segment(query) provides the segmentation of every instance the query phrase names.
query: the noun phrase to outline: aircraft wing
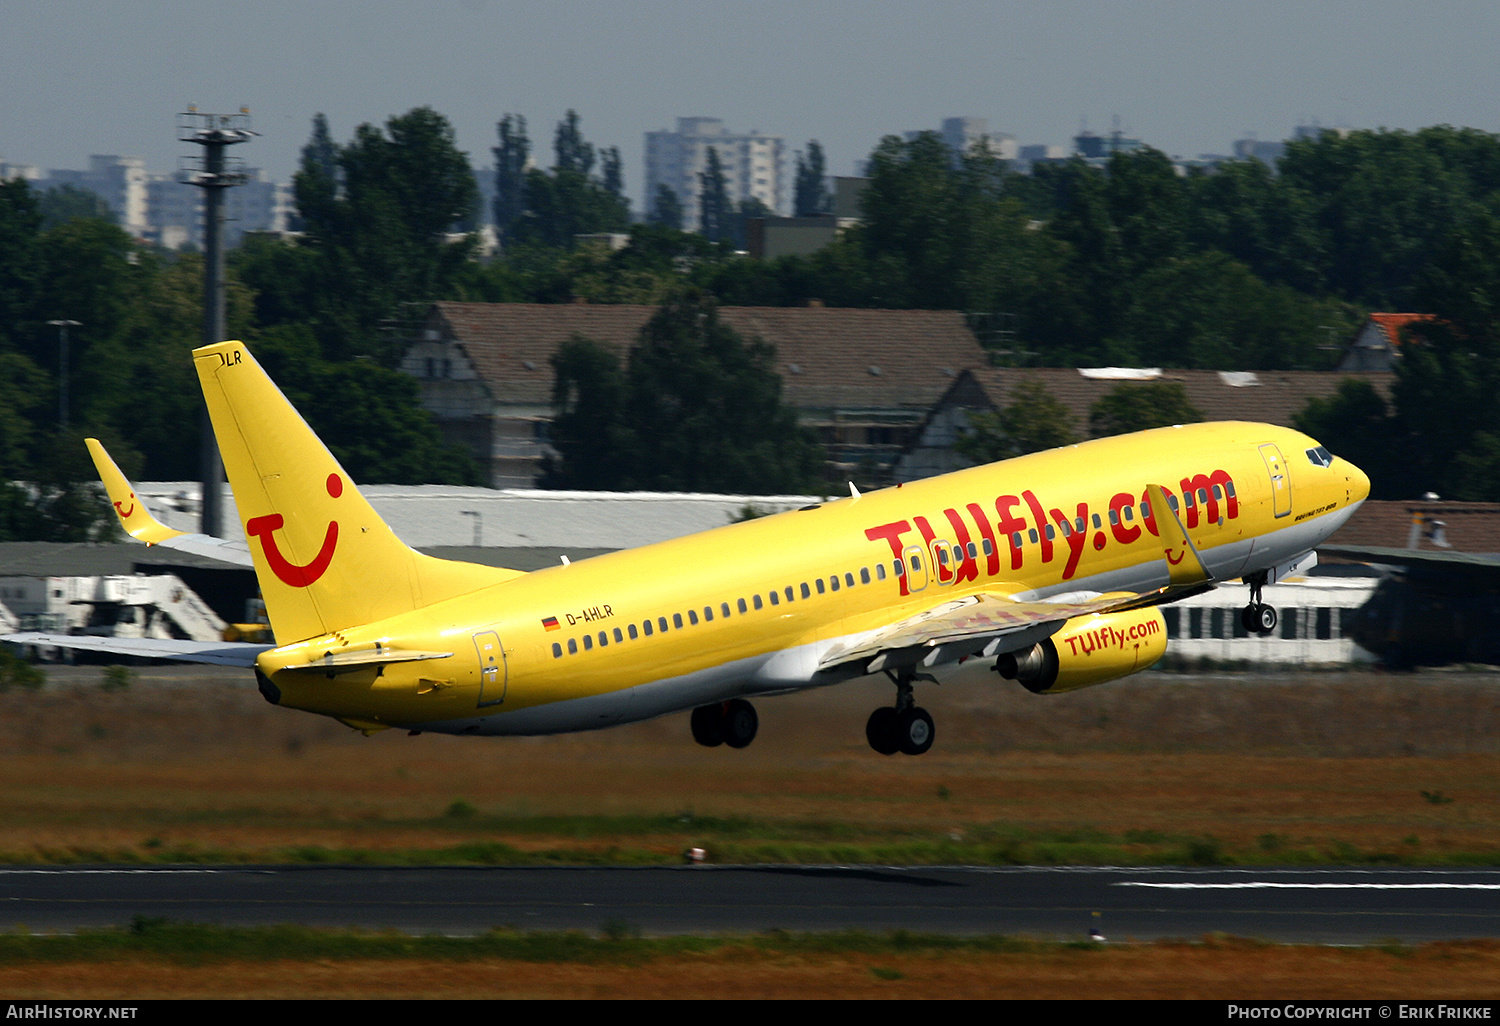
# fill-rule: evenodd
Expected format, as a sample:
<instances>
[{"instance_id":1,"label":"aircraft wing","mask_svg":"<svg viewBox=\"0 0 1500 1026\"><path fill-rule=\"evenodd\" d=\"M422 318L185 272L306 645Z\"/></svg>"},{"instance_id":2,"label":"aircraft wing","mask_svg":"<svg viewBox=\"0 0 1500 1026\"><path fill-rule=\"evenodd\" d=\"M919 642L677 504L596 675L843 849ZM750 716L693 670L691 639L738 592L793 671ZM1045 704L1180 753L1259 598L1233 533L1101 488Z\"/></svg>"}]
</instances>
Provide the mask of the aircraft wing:
<instances>
[{"instance_id":1,"label":"aircraft wing","mask_svg":"<svg viewBox=\"0 0 1500 1026\"><path fill-rule=\"evenodd\" d=\"M1323 554L1379 565L1456 574L1493 575L1500 573L1500 556L1385 547L1323 545L1317 549Z\"/></svg>"},{"instance_id":2,"label":"aircraft wing","mask_svg":"<svg viewBox=\"0 0 1500 1026\"><path fill-rule=\"evenodd\" d=\"M1155 517L1169 584L1155 591L1078 594L1046 600L1022 600L1010 595L985 592L954 599L884 627L869 631L827 651L818 663L821 670L869 659L866 672L873 673L898 664L931 666L980 653L989 656L1026 647L1058 632L1070 618L1131 609L1186 597L1211 587L1213 579L1160 486L1153 484L1147 487L1149 507L1164 513Z\"/></svg>"},{"instance_id":3,"label":"aircraft wing","mask_svg":"<svg viewBox=\"0 0 1500 1026\"><path fill-rule=\"evenodd\" d=\"M274 647L274 645L226 642L204 642L170 639L123 638L83 635L65 635L34 632L0 635L0 641L21 645L30 645L204 664L253 668L258 654Z\"/></svg>"},{"instance_id":4,"label":"aircraft wing","mask_svg":"<svg viewBox=\"0 0 1500 1026\"><path fill-rule=\"evenodd\" d=\"M947 602L885 627L870 631L828 651L819 662L820 670L867 659L872 660L866 672L877 672L893 664L916 661L927 666L983 651L986 656L1027 646L1059 631L1068 619L1097 613L1112 612L1151 604L1166 596L1167 588L1151 593L1115 592L1074 602L1020 601L1001 594L979 593Z\"/></svg>"},{"instance_id":5,"label":"aircraft wing","mask_svg":"<svg viewBox=\"0 0 1500 1026\"><path fill-rule=\"evenodd\" d=\"M183 551L237 565L252 566L252 560L245 539L224 539L202 534L181 532L166 526L156 519L137 498L134 488L97 439L87 438L86 443L121 526L128 535L146 544Z\"/></svg>"}]
</instances>

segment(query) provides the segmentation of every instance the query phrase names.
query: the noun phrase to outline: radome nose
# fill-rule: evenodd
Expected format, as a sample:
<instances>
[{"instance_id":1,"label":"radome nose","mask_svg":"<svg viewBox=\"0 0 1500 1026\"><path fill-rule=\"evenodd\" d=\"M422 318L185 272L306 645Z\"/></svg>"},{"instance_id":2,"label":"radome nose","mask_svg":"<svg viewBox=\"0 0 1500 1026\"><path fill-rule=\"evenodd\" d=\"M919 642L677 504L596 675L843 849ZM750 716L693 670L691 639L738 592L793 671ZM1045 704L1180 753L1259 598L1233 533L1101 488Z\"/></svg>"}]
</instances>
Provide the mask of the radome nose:
<instances>
[{"instance_id":1,"label":"radome nose","mask_svg":"<svg viewBox=\"0 0 1500 1026\"><path fill-rule=\"evenodd\" d=\"M1370 490L1370 482L1368 476L1358 467L1347 461L1343 461L1346 480L1348 485L1350 502L1361 502L1369 496Z\"/></svg>"}]
</instances>

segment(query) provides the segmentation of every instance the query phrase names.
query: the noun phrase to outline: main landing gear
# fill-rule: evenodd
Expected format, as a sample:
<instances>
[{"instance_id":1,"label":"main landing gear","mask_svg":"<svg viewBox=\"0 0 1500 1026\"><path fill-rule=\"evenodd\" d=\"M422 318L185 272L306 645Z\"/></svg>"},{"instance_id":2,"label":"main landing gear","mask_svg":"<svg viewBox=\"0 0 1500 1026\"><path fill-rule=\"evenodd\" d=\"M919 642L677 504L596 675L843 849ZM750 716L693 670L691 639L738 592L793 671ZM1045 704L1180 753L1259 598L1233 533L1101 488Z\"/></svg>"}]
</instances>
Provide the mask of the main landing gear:
<instances>
[{"instance_id":1,"label":"main landing gear","mask_svg":"<svg viewBox=\"0 0 1500 1026\"><path fill-rule=\"evenodd\" d=\"M735 749L747 747L754 739L758 729L758 716L752 704L746 700L739 698L696 708L691 713L691 727L694 739L701 745L712 748L724 743Z\"/></svg>"},{"instance_id":2,"label":"main landing gear","mask_svg":"<svg viewBox=\"0 0 1500 1026\"><path fill-rule=\"evenodd\" d=\"M1266 581L1267 574L1263 571L1245 579L1250 588L1250 602L1241 612L1242 625L1248 633L1268 636L1274 631L1278 621L1276 610L1261 600L1261 591Z\"/></svg>"},{"instance_id":3,"label":"main landing gear","mask_svg":"<svg viewBox=\"0 0 1500 1026\"><path fill-rule=\"evenodd\" d=\"M871 748L882 755L891 755L899 751L909 755L923 754L931 748L935 738L934 721L927 711L915 705L912 690L912 681L920 679L936 682L932 676L909 673L898 676L890 671L885 671L897 688L897 698L894 707L879 707L871 714L866 727L866 735Z\"/></svg>"}]
</instances>

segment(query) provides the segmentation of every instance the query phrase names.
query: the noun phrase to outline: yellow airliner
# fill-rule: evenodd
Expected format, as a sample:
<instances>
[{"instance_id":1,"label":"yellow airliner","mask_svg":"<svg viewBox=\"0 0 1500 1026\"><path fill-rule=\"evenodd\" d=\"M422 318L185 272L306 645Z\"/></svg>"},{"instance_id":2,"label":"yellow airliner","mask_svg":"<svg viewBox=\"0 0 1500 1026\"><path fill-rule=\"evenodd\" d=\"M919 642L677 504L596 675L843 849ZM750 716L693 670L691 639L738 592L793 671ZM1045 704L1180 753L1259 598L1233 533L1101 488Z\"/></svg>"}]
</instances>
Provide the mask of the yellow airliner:
<instances>
[{"instance_id":1,"label":"yellow airliner","mask_svg":"<svg viewBox=\"0 0 1500 1026\"><path fill-rule=\"evenodd\" d=\"M1347 520L1369 493L1362 471L1296 431L1252 422L1186 425L1097 440L833 501L637 549L526 573L427 557L404 545L374 511L344 471L239 341L196 349L195 361L277 646L14 635L9 640L253 667L263 695L276 704L327 715L368 733L388 728L476 735L526 735L593 729L689 710L698 742L742 747L754 739L758 719L748 698L818 687L881 672L893 683L893 702L870 715L867 739L878 752L920 754L934 743L934 721L914 700L914 688L934 666L979 657L1035 693L1055 693L1106 682L1148 668L1166 651L1166 629L1158 605L1239 578L1251 588L1244 627L1267 634L1277 619L1260 588L1312 563L1312 550ZM150 516L97 441L89 445L125 530L142 541L233 557L234 543L172 531Z\"/></svg>"}]
</instances>

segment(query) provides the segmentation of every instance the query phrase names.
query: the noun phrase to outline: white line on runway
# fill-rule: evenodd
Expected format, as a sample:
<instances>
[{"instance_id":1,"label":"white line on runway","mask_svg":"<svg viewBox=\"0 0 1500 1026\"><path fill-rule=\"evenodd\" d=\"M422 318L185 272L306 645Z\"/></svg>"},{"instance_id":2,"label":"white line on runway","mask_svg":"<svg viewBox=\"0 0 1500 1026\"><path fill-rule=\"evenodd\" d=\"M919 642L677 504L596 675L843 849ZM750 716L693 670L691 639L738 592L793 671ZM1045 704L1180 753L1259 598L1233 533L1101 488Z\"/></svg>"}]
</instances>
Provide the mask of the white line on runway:
<instances>
[{"instance_id":1,"label":"white line on runway","mask_svg":"<svg viewBox=\"0 0 1500 1026\"><path fill-rule=\"evenodd\" d=\"M1186 890L1245 889L1334 889L1338 890L1355 889L1384 890L1448 889L1461 890L1500 890L1500 884L1453 883L1293 883L1262 881L1253 881L1232 883L1162 882L1128 881L1113 883L1112 886Z\"/></svg>"}]
</instances>

